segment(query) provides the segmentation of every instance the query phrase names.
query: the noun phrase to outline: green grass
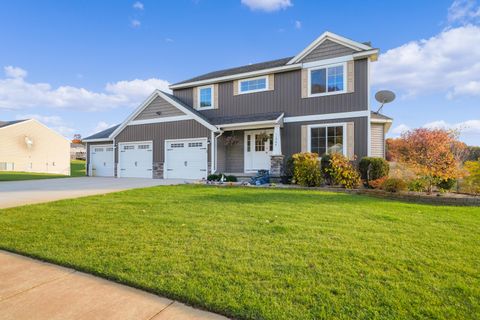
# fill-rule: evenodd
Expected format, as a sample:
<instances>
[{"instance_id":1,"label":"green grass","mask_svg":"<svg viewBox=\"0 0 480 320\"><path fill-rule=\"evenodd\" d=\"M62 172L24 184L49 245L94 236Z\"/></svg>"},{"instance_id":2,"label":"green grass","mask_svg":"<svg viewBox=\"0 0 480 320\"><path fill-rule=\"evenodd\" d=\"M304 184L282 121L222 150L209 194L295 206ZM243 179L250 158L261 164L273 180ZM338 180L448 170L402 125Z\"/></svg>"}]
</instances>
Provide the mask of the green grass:
<instances>
[{"instance_id":1,"label":"green grass","mask_svg":"<svg viewBox=\"0 0 480 320\"><path fill-rule=\"evenodd\" d=\"M65 178L70 176L60 175L61 174L38 173L26 172L4 171L0 171L0 181L12 181L29 180L44 179L61 178ZM71 160L71 173L70 177L75 177L85 176L85 161L81 160Z\"/></svg>"},{"instance_id":2,"label":"green grass","mask_svg":"<svg viewBox=\"0 0 480 320\"><path fill-rule=\"evenodd\" d=\"M238 319L480 319L480 208L431 206L380 200L363 196L315 191L247 188L222 188L195 186L157 187L9 209L0 211L0 248L29 255L112 279Z\"/></svg>"}]
</instances>

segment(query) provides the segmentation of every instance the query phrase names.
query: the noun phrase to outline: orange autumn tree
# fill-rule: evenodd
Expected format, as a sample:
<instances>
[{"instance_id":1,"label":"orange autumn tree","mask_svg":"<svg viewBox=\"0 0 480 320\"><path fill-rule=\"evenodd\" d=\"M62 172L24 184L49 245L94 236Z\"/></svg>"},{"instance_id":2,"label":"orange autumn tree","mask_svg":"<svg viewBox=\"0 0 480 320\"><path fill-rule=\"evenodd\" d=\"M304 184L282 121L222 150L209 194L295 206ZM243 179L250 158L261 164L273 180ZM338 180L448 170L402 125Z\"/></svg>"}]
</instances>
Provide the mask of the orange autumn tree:
<instances>
[{"instance_id":1,"label":"orange autumn tree","mask_svg":"<svg viewBox=\"0 0 480 320\"><path fill-rule=\"evenodd\" d=\"M406 132L396 141L395 150L395 158L410 167L418 175L424 178L428 183L428 191L432 192L433 186L444 180L461 178L462 172L460 169L460 154L463 152L462 145L457 139L457 134L453 131L442 129L436 129L418 128Z\"/></svg>"}]
</instances>

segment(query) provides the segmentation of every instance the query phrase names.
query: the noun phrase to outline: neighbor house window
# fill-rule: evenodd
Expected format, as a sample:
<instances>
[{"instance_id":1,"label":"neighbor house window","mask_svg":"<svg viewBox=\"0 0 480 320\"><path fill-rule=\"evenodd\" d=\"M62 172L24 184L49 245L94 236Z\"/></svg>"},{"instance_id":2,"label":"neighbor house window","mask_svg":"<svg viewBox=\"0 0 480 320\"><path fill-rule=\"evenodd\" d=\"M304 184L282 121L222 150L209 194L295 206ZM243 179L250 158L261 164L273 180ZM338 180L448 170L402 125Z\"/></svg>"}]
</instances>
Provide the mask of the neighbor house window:
<instances>
[{"instance_id":1,"label":"neighbor house window","mask_svg":"<svg viewBox=\"0 0 480 320\"><path fill-rule=\"evenodd\" d=\"M250 93L255 92L264 91L268 89L268 76L263 76L261 77L242 80L238 81L239 88L238 92L241 93Z\"/></svg>"},{"instance_id":2,"label":"neighbor house window","mask_svg":"<svg viewBox=\"0 0 480 320\"><path fill-rule=\"evenodd\" d=\"M328 94L341 93L345 91L346 80L345 79L345 67L344 63L339 65L335 65L324 67L313 68L309 70L309 95L312 96L324 95Z\"/></svg>"},{"instance_id":3,"label":"neighbor house window","mask_svg":"<svg viewBox=\"0 0 480 320\"><path fill-rule=\"evenodd\" d=\"M344 125L329 125L325 126L314 126L310 127L310 152L316 153L320 156L327 154L337 153L344 154L344 147L345 129Z\"/></svg>"},{"instance_id":4,"label":"neighbor house window","mask_svg":"<svg viewBox=\"0 0 480 320\"><path fill-rule=\"evenodd\" d=\"M201 87L198 89L198 93L199 97L198 98L199 104L199 108L202 109L214 108L213 101L213 97L214 93L213 90L213 86L208 86L206 87Z\"/></svg>"}]
</instances>

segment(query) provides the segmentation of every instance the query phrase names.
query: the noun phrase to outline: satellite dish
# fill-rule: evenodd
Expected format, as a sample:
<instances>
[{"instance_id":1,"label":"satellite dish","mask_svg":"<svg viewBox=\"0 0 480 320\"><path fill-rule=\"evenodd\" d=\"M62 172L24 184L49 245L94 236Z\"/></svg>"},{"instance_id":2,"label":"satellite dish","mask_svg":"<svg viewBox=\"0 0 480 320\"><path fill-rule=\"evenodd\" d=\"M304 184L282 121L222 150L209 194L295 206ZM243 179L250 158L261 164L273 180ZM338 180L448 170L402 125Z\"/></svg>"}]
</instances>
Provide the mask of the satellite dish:
<instances>
[{"instance_id":1,"label":"satellite dish","mask_svg":"<svg viewBox=\"0 0 480 320\"><path fill-rule=\"evenodd\" d=\"M384 104L392 102L395 98L396 97L394 93L395 92L393 92L389 90L380 90L382 91L378 91L375 95L375 98L381 105L379 109L378 109L376 113L379 113L382 108L383 108Z\"/></svg>"},{"instance_id":2,"label":"satellite dish","mask_svg":"<svg viewBox=\"0 0 480 320\"><path fill-rule=\"evenodd\" d=\"M27 137L26 136L24 140L27 147L29 150L33 145L33 140L31 138Z\"/></svg>"}]
</instances>

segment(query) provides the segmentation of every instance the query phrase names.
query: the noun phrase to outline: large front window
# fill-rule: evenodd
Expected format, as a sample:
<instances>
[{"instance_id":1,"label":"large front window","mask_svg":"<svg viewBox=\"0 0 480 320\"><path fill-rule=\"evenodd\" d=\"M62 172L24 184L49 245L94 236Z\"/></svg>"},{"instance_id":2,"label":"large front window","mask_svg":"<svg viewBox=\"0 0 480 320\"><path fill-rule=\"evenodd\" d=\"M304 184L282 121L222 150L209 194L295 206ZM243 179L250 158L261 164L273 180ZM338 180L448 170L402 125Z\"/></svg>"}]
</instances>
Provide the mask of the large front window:
<instances>
[{"instance_id":1,"label":"large front window","mask_svg":"<svg viewBox=\"0 0 480 320\"><path fill-rule=\"evenodd\" d=\"M342 65L337 65L325 67L311 69L309 76L309 92L310 96L323 95L333 93L340 93L345 91L345 71L344 64L340 64Z\"/></svg>"},{"instance_id":2,"label":"large front window","mask_svg":"<svg viewBox=\"0 0 480 320\"><path fill-rule=\"evenodd\" d=\"M268 89L268 83L267 76L263 76L263 77L241 80L239 82L239 93L249 93L254 92L263 91Z\"/></svg>"},{"instance_id":3,"label":"large front window","mask_svg":"<svg viewBox=\"0 0 480 320\"><path fill-rule=\"evenodd\" d=\"M214 87L211 86L207 87L203 87L199 88L199 108L212 108L213 106L213 88Z\"/></svg>"},{"instance_id":4,"label":"large front window","mask_svg":"<svg viewBox=\"0 0 480 320\"><path fill-rule=\"evenodd\" d=\"M344 154L344 125L341 126L326 126L310 127L310 152L316 153L320 156L325 154L338 153Z\"/></svg>"}]
</instances>

